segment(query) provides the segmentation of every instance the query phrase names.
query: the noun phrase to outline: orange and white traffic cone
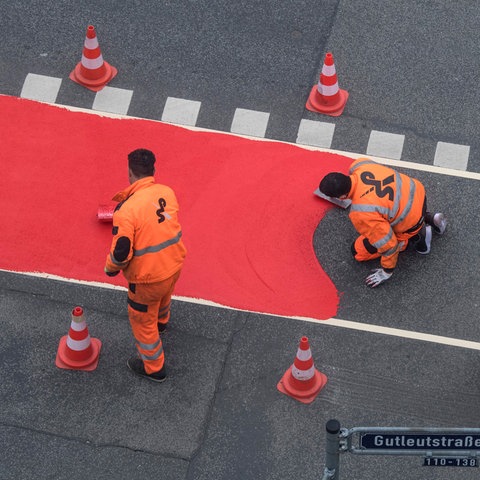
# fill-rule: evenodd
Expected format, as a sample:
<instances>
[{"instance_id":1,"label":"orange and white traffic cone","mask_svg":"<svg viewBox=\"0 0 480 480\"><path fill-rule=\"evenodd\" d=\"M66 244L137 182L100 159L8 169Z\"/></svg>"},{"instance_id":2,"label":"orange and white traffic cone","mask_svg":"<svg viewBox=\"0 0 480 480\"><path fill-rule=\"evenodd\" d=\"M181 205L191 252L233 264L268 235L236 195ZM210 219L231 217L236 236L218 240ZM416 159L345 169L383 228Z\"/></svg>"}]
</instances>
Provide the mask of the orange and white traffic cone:
<instances>
[{"instance_id":1,"label":"orange and white traffic cone","mask_svg":"<svg viewBox=\"0 0 480 480\"><path fill-rule=\"evenodd\" d=\"M311 111L332 116L340 116L344 109L348 98L348 92L339 88L334 61L332 53L328 52L325 57L324 64L319 79L318 84L313 87L306 104L306 108Z\"/></svg>"},{"instance_id":2,"label":"orange and white traffic cone","mask_svg":"<svg viewBox=\"0 0 480 480\"><path fill-rule=\"evenodd\" d=\"M104 61L100 49L94 26L89 25L87 29L81 61L76 66L74 70L70 73L69 78L73 81L93 91L100 91L109 81L115 77L117 73L117 69Z\"/></svg>"},{"instance_id":3,"label":"orange and white traffic cone","mask_svg":"<svg viewBox=\"0 0 480 480\"><path fill-rule=\"evenodd\" d=\"M61 337L55 363L58 368L78 370L91 371L97 368L101 346L101 341L95 338L90 337L86 323L83 317L83 308L76 306L72 312L72 320L68 335Z\"/></svg>"},{"instance_id":4,"label":"orange and white traffic cone","mask_svg":"<svg viewBox=\"0 0 480 480\"><path fill-rule=\"evenodd\" d=\"M315 368L308 340L305 336L301 338L294 363L285 373L280 381L277 385L277 389L281 392L303 403L307 404L312 402L327 382L327 377Z\"/></svg>"}]
</instances>

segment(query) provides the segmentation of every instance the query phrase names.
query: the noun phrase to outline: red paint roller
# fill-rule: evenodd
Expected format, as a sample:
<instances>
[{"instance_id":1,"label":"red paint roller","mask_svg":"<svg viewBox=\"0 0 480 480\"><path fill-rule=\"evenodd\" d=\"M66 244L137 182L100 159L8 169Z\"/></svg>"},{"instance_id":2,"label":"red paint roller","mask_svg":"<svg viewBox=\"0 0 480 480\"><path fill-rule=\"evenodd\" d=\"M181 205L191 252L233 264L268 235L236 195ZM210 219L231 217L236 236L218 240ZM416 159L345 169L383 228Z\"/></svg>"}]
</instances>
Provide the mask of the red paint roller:
<instances>
[{"instance_id":1,"label":"red paint roller","mask_svg":"<svg viewBox=\"0 0 480 480\"><path fill-rule=\"evenodd\" d=\"M116 204L101 204L103 205L99 205L97 212L97 219L101 222L112 222L113 218L113 214L116 207Z\"/></svg>"}]
</instances>

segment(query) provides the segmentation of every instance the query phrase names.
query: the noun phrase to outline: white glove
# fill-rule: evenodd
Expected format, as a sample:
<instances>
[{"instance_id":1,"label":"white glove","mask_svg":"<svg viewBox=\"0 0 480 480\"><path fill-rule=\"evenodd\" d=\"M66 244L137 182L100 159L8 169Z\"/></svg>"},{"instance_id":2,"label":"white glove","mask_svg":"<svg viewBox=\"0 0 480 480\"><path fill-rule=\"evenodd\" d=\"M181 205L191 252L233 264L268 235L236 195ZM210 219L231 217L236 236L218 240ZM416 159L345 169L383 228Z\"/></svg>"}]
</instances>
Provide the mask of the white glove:
<instances>
[{"instance_id":1,"label":"white glove","mask_svg":"<svg viewBox=\"0 0 480 480\"><path fill-rule=\"evenodd\" d=\"M365 283L369 286L373 288L376 287L387 280L392 276L393 272L391 273L386 272L384 269L380 268L379 269L373 270L373 273L366 277Z\"/></svg>"}]
</instances>

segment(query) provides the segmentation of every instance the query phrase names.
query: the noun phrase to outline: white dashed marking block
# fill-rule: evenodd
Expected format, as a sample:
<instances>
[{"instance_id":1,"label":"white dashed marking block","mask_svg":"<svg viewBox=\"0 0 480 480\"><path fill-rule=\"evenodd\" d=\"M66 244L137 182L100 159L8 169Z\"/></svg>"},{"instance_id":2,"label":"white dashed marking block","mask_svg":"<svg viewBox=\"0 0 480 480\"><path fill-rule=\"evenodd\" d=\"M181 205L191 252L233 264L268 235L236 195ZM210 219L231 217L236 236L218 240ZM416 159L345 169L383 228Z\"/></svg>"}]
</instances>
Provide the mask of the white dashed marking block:
<instances>
[{"instance_id":1,"label":"white dashed marking block","mask_svg":"<svg viewBox=\"0 0 480 480\"><path fill-rule=\"evenodd\" d=\"M24 82L20 97L28 99L52 103L55 103L61 85L62 79L59 78L28 73Z\"/></svg>"},{"instance_id":2,"label":"white dashed marking block","mask_svg":"<svg viewBox=\"0 0 480 480\"><path fill-rule=\"evenodd\" d=\"M302 119L298 131L296 143L326 148L330 148L332 143L335 128L335 124L304 119Z\"/></svg>"},{"instance_id":3,"label":"white dashed marking block","mask_svg":"<svg viewBox=\"0 0 480 480\"><path fill-rule=\"evenodd\" d=\"M389 133L372 130L367 147L367 154L369 155L393 159L399 160L401 157L405 136L403 135Z\"/></svg>"},{"instance_id":4,"label":"white dashed marking block","mask_svg":"<svg viewBox=\"0 0 480 480\"><path fill-rule=\"evenodd\" d=\"M259 137L265 137L265 135L270 115L269 113L237 108L234 115L230 131L233 133L250 136Z\"/></svg>"},{"instance_id":5,"label":"white dashed marking block","mask_svg":"<svg viewBox=\"0 0 480 480\"><path fill-rule=\"evenodd\" d=\"M104 88L96 93L92 108L93 110L117 114L121 114L126 115L128 111L133 93L133 91L119 88L105 86Z\"/></svg>"},{"instance_id":6,"label":"white dashed marking block","mask_svg":"<svg viewBox=\"0 0 480 480\"><path fill-rule=\"evenodd\" d=\"M161 119L162 121L182 125L191 126L195 126L197 121L198 116L201 105L201 102L172 97L168 97L164 109Z\"/></svg>"},{"instance_id":7,"label":"white dashed marking block","mask_svg":"<svg viewBox=\"0 0 480 480\"><path fill-rule=\"evenodd\" d=\"M440 142L438 141L434 159L434 165L442 167L466 171L468 164L470 150L470 146Z\"/></svg>"}]
</instances>

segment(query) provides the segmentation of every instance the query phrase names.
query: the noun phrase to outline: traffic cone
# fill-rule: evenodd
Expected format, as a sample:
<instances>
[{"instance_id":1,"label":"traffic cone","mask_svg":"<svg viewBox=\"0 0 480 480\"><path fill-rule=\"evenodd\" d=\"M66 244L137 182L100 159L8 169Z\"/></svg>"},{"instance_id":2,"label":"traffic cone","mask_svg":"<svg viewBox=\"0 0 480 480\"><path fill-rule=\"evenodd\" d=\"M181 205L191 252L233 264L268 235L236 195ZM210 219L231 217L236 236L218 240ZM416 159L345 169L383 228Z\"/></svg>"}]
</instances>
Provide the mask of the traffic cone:
<instances>
[{"instance_id":1,"label":"traffic cone","mask_svg":"<svg viewBox=\"0 0 480 480\"><path fill-rule=\"evenodd\" d=\"M277 389L281 392L303 403L307 404L312 402L327 382L327 377L315 368L308 340L305 336L301 338L294 363L285 373L280 381L277 385Z\"/></svg>"},{"instance_id":2,"label":"traffic cone","mask_svg":"<svg viewBox=\"0 0 480 480\"><path fill-rule=\"evenodd\" d=\"M104 61L99 46L94 26L89 25L87 29L81 61L76 66L74 70L70 73L69 78L73 81L93 91L100 91L109 81L115 77L117 73L117 69Z\"/></svg>"},{"instance_id":3,"label":"traffic cone","mask_svg":"<svg viewBox=\"0 0 480 480\"><path fill-rule=\"evenodd\" d=\"M101 346L101 341L95 338L90 337L86 323L83 317L83 308L76 306L72 312L72 320L68 335L61 337L55 363L58 368L78 370L91 371L97 368Z\"/></svg>"},{"instance_id":4,"label":"traffic cone","mask_svg":"<svg viewBox=\"0 0 480 480\"><path fill-rule=\"evenodd\" d=\"M306 108L311 111L332 116L339 116L343 111L349 95L347 91L339 89L337 77L332 53L328 52L325 57L324 64L319 79L318 84L313 87L306 104Z\"/></svg>"}]
</instances>

